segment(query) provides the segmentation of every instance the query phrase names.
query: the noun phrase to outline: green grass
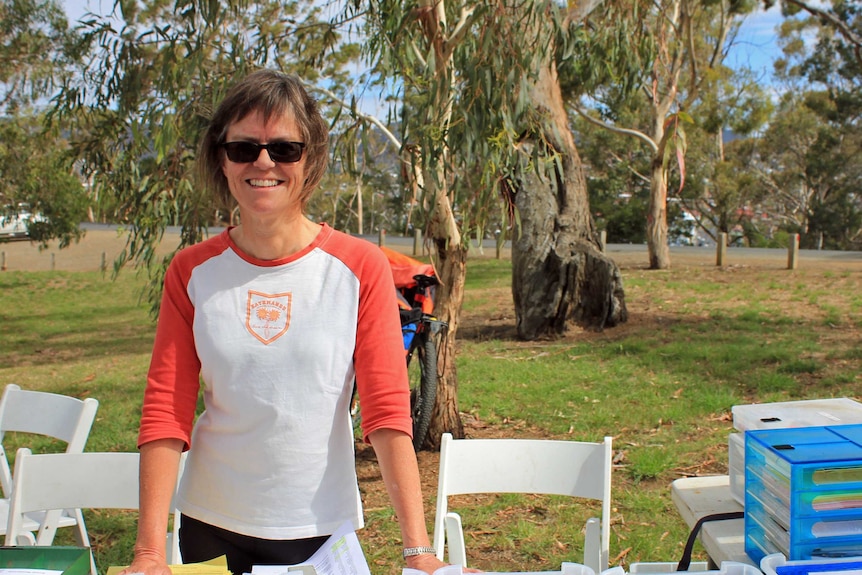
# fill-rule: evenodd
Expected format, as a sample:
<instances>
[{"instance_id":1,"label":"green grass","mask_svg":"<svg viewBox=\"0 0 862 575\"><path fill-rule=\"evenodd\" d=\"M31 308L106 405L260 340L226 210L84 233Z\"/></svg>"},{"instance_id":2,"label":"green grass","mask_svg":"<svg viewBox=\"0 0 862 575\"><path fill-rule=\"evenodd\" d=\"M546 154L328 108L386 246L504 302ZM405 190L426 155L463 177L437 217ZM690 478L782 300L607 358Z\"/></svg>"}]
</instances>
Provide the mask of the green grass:
<instances>
[{"instance_id":1,"label":"green grass","mask_svg":"<svg viewBox=\"0 0 862 575\"><path fill-rule=\"evenodd\" d=\"M862 314L859 272L723 270L684 267L659 273L635 268L623 271L630 323L598 334L574 329L563 337L528 343L477 328L458 342L458 400L468 437L491 427L497 435L554 437L593 440L612 434L617 458L614 474L611 558L625 562L678 560L688 530L670 502L669 482L684 475L726 473L730 409L735 404L826 397L853 397L862 382L862 355L858 345ZM87 450L134 450L140 405L154 332L148 305L137 298L144 281L127 272L114 282L97 273L4 273L0 274L0 381L19 383L22 387L97 398L101 404ZM578 560L584 520L596 510L553 498L507 496L470 501L467 544L484 558L477 567L501 570L556 569L561 560ZM509 261L471 258L463 312L471 317L504 317L513 325ZM100 567L128 563L134 536L134 513L88 513L89 526ZM390 509L368 508L364 538L379 532L386 546L365 548L374 574L400 573L397 526ZM26 438L7 437L4 441L10 453ZM429 523L433 518L433 493L426 493ZM43 441L38 449L55 448Z\"/></svg>"}]
</instances>

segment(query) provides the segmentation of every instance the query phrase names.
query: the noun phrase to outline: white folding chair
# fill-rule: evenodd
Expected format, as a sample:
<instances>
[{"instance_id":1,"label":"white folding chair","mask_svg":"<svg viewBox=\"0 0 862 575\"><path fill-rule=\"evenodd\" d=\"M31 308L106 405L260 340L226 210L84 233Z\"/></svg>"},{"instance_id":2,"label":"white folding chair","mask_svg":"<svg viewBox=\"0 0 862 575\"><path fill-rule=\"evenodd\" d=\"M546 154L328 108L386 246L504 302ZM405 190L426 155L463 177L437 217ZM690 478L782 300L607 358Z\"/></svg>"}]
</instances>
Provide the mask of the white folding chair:
<instances>
[{"instance_id":1,"label":"white folding chair","mask_svg":"<svg viewBox=\"0 0 862 575\"><path fill-rule=\"evenodd\" d=\"M88 509L139 509L139 468L140 456L138 452L103 452L32 454L28 448L20 448L16 454L14 477L15 485L10 503L9 522L4 545L13 545L24 524L26 514L34 511L71 508ZM173 514L173 524L171 532L167 536L168 564L181 564L178 543L179 513L172 504ZM82 519L77 526L82 546L90 547L89 537ZM94 559L91 552L91 575L98 575ZM50 541L36 538L35 545L51 545ZM184 466L184 456L180 463L180 473Z\"/></svg>"},{"instance_id":2,"label":"white folding chair","mask_svg":"<svg viewBox=\"0 0 862 575\"><path fill-rule=\"evenodd\" d=\"M8 384L0 401L0 484L4 498L0 500L0 535L6 535L9 500L13 487L13 479L8 460L2 443L6 431L46 436L65 442L67 453L79 453L84 450L99 404L96 399L88 398L82 400L69 396L45 392L22 390L17 384ZM57 528L75 526L81 518L80 510L67 509L48 512L41 511L27 514L19 535L24 543L36 541L33 532L39 531L42 538L52 541Z\"/></svg>"},{"instance_id":3,"label":"white folding chair","mask_svg":"<svg viewBox=\"0 0 862 575\"><path fill-rule=\"evenodd\" d=\"M464 535L460 515L449 511L449 496L467 494L492 493L510 493L562 495L602 501L602 519L592 518L587 521L584 548L584 564L598 574L608 568L609 555L612 452L612 437L605 437L602 443L549 440L517 439L472 439L454 440L451 434L442 435L436 513L433 539L438 559L444 560L444 545L448 550L448 562L466 567L467 563Z\"/></svg>"}]
</instances>

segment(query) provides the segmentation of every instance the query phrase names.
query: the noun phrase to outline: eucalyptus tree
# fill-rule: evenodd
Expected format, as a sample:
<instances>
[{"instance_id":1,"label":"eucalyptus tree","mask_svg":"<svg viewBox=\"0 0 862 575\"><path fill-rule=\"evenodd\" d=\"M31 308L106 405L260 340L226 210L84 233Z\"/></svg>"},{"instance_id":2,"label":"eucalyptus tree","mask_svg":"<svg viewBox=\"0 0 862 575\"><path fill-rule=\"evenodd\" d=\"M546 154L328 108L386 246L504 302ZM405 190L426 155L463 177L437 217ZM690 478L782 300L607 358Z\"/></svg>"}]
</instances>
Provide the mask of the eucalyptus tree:
<instances>
[{"instance_id":1,"label":"eucalyptus tree","mask_svg":"<svg viewBox=\"0 0 862 575\"><path fill-rule=\"evenodd\" d=\"M35 102L53 95L53 90L75 59L74 40L74 31L70 29L67 17L60 3L56 0L0 0L0 109L7 114L13 114L21 108L26 109Z\"/></svg>"},{"instance_id":2,"label":"eucalyptus tree","mask_svg":"<svg viewBox=\"0 0 862 575\"><path fill-rule=\"evenodd\" d=\"M87 198L82 183L72 167L67 154L67 144L61 134L44 130L41 115L22 115L0 118L0 213L0 217L14 215L25 207L41 217L28 224L28 234L31 240L46 247L49 240L57 240L62 249L80 238L82 234L78 224L87 217ZM0 236L0 243L6 240Z\"/></svg>"},{"instance_id":3,"label":"eucalyptus tree","mask_svg":"<svg viewBox=\"0 0 862 575\"><path fill-rule=\"evenodd\" d=\"M762 181L776 196L776 211L787 221L788 231L801 233L803 246L857 249L862 242L862 198L859 193L862 179L862 134L859 127L862 116L862 8L858 3L837 0L816 4L784 0L781 5L786 18L780 27L780 43L784 55L776 64L778 78L792 88L785 93L779 112L765 136L760 152L763 160Z\"/></svg>"},{"instance_id":4,"label":"eucalyptus tree","mask_svg":"<svg viewBox=\"0 0 862 575\"><path fill-rule=\"evenodd\" d=\"M115 263L117 270L130 260L145 267L150 273L150 300L156 310L163 274L172 253L158 259L156 250L168 225L182 228L178 248L200 241L209 226L228 222L233 206L220 206L199 187L193 167L198 143L213 108L236 78L256 67L266 66L296 73L310 84L318 83L335 90L346 81L345 65L356 53L355 45L345 41L313 1L214 2L191 0L123 0L116 3L114 13L102 16L90 14L80 19L81 49L89 55L76 76L67 80L55 101L54 118L73 123L73 147L83 159L84 172L92 179L94 195L113 209L108 219L129 225L129 241Z\"/></svg>"},{"instance_id":5,"label":"eucalyptus tree","mask_svg":"<svg viewBox=\"0 0 862 575\"><path fill-rule=\"evenodd\" d=\"M71 158L66 155L67 144L62 130L45 127L43 110L57 85L69 71L77 55L74 41L75 35L59 2L55 0L0 0L0 182L0 217L13 216L24 206L42 216L28 226L29 237L45 246L49 240L58 239L61 248L80 238L79 222L86 216L86 195Z\"/></svg>"},{"instance_id":6,"label":"eucalyptus tree","mask_svg":"<svg viewBox=\"0 0 862 575\"><path fill-rule=\"evenodd\" d=\"M554 1L450 2L439 0L369 0L349 5L368 22L367 58L384 79L397 82L403 93L400 123L403 134L402 151L413 169L408 172L424 209L423 224L441 284L437 291L436 311L450 326L439 349L438 366L440 373L437 400L429 438L439 438L443 431L464 435L458 412L454 344L462 301L470 236L481 236L500 206L513 230L513 287L519 335L529 338L563 331L571 321L599 329L625 320L624 295L617 267L601 254L588 206L584 174L566 118L554 64L555 44L568 12Z\"/></svg>"},{"instance_id":7,"label":"eucalyptus tree","mask_svg":"<svg viewBox=\"0 0 862 575\"><path fill-rule=\"evenodd\" d=\"M803 12L811 16L807 20L806 25L815 25L824 30L830 30L825 36L821 36L821 40L828 38L827 44L832 44L831 50L839 52L842 58L848 61L853 59L862 66L862 30L859 23L859 15L862 10L857 2L850 0L830 0L823 2L813 2L806 0L778 0L780 4L784 15L791 17ZM768 8L775 4L776 0L764 0L764 5ZM821 47L829 49L829 45Z\"/></svg>"},{"instance_id":8,"label":"eucalyptus tree","mask_svg":"<svg viewBox=\"0 0 862 575\"><path fill-rule=\"evenodd\" d=\"M503 189L516 206L520 220L520 235L513 242L513 289L519 337L527 339L563 333L572 321L586 328L602 330L628 320L621 274L615 263L604 255L590 210L586 173L570 127L557 66L557 49L564 51L569 43L571 31L580 28L580 21L593 7L588 3L572 4L577 7L561 9L553 2L539 5L540 22L517 23L516 33L508 37L515 43L520 35L525 46L547 46L546 50L538 52L540 59L535 68L528 70L526 87L529 104L523 116L516 119L512 154L503 166ZM560 22L558 30L548 27L544 22L549 19Z\"/></svg>"},{"instance_id":9,"label":"eucalyptus tree","mask_svg":"<svg viewBox=\"0 0 862 575\"><path fill-rule=\"evenodd\" d=\"M670 266L667 210L669 189L675 164L677 191L685 184L686 126L693 122L691 110L700 97L717 79L729 73L723 62L744 14L753 8L754 2L722 0L703 2L699 0L661 0L654 2L632 0L604 3L591 17L581 50L586 56L572 61L574 71L568 74L573 92L570 101L575 111L596 125L638 138L650 151L652 157L650 169L650 203L647 216L647 240L650 269L662 269ZM649 107L649 115L633 125L619 124L614 111L632 97L641 98Z\"/></svg>"},{"instance_id":10,"label":"eucalyptus tree","mask_svg":"<svg viewBox=\"0 0 862 575\"><path fill-rule=\"evenodd\" d=\"M721 231L730 235L736 230L744 230L745 242L758 244L758 226L753 218L753 208L761 202L766 189L756 183L757 175L753 167L757 162L755 141L770 118L774 109L768 89L751 69L729 70L725 68L720 73L712 74L691 109L694 122L687 131L687 180L677 199L695 219L698 225L714 241L718 243ZM726 133L733 135L729 142L725 141Z\"/></svg>"}]
</instances>

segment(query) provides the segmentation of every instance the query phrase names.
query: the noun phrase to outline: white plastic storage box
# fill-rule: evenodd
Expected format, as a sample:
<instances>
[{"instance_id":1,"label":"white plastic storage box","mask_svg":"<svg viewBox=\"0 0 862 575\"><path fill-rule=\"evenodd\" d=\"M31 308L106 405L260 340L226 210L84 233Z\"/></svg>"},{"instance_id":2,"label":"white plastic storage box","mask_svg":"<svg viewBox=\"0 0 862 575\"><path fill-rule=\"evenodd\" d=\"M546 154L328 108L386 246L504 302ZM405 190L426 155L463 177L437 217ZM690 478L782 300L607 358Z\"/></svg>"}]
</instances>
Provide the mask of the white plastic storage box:
<instances>
[{"instance_id":1,"label":"white plastic storage box","mask_svg":"<svg viewBox=\"0 0 862 575\"><path fill-rule=\"evenodd\" d=\"M567 562L563 562L561 566L560 572L550 572L554 575L558 573L562 575L596 575L595 571L590 567L579 563Z\"/></svg>"},{"instance_id":2,"label":"white plastic storage box","mask_svg":"<svg viewBox=\"0 0 862 575\"><path fill-rule=\"evenodd\" d=\"M562 562L560 571L527 571L505 572L489 572L485 575L597 575L592 568L582 564L569 562ZM462 569L460 565L450 565L440 568L436 571L445 575L450 575L455 573L462 574ZM608 573L607 569L601 573ZM293 567L289 570L293 573Z\"/></svg>"},{"instance_id":3,"label":"white plastic storage box","mask_svg":"<svg viewBox=\"0 0 862 575\"><path fill-rule=\"evenodd\" d=\"M677 573L678 562L637 562L629 565L629 574L653 575ZM693 572L702 573L708 571L708 562L691 562L687 571L683 572Z\"/></svg>"},{"instance_id":4,"label":"white plastic storage box","mask_svg":"<svg viewBox=\"0 0 862 575\"><path fill-rule=\"evenodd\" d=\"M632 563L629 567L629 573L633 575L671 575L683 573L696 573L699 575L763 575L755 566L740 562L730 561L723 561L717 570L708 570L708 564L705 562L692 562L687 571L676 571L677 563L673 562L645 563Z\"/></svg>"},{"instance_id":5,"label":"white plastic storage box","mask_svg":"<svg viewBox=\"0 0 862 575\"><path fill-rule=\"evenodd\" d=\"M737 405L732 407L733 425L739 432L756 429L767 429L838 425L862 423L862 403L848 398L820 399L757 404Z\"/></svg>"},{"instance_id":6,"label":"white plastic storage box","mask_svg":"<svg viewBox=\"0 0 862 575\"><path fill-rule=\"evenodd\" d=\"M862 423L862 403L848 398L823 399L740 405L732 407L733 422L734 428L741 432L753 430L837 425ZM745 457L743 433L731 434L728 441L728 465L731 494L737 502L744 505L744 481Z\"/></svg>"},{"instance_id":7,"label":"white plastic storage box","mask_svg":"<svg viewBox=\"0 0 862 575\"><path fill-rule=\"evenodd\" d=\"M851 557L841 557L788 561L783 553L775 553L764 556L761 560L760 565L761 570L764 575L824 575L828 573L832 575L851 574L858 574L862 568L862 557L855 556Z\"/></svg>"}]
</instances>

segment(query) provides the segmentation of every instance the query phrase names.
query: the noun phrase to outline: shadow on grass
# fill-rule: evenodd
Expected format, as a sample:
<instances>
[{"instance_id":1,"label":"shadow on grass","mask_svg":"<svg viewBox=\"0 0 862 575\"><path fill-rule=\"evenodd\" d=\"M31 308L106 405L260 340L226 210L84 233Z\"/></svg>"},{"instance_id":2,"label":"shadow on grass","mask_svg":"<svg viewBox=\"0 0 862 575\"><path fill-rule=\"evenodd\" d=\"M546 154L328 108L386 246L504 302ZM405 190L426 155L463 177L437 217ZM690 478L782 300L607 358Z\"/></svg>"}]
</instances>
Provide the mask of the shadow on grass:
<instances>
[{"instance_id":1,"label":"shadow on grass","mask_svg":"<svg viewBox=\"0 0 862 575\"><path fill-rule=\"evenodd\" d=\"M148 304L141 302L138 296L142 282L130 275L115 281L105 279L98 273L13 273L0 275L0 339L4 352L0 358L0 368L12 368L37 364L47 364L112 355L148 353L151 348L156 324L148 316Z\"/></svg>"}]
</instances>

